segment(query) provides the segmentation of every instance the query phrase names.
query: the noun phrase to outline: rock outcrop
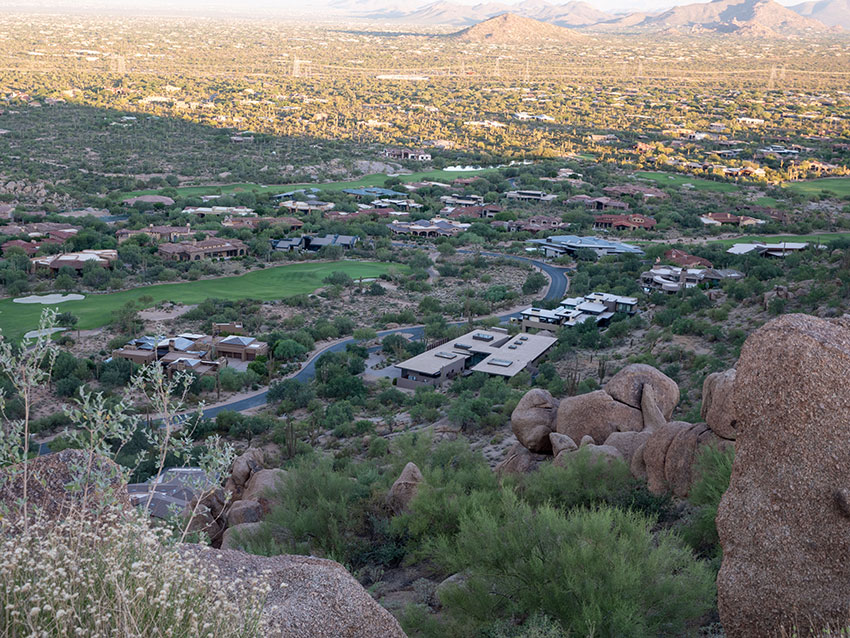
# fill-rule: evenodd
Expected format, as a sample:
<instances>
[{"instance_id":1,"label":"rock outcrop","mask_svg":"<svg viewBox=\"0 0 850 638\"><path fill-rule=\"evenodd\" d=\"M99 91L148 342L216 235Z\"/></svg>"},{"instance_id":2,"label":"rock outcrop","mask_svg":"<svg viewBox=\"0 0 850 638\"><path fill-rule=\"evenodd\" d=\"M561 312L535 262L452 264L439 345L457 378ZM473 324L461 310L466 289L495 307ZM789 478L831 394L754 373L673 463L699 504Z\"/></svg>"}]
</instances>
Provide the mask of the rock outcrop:
<instances>
[{"instance_id":1,"label":"rock outcrop","mask_svg":"<svg viewBox=\"0 0 850 638\"><path fill-rule=\"evenodd\" d=\"M569 437L575 441L579 441L585 436L591 436L596 444L603 444L612 433L618 431L639 431L643 429L643 419L640 410L615 400L604 389L585 394L566 398L560 402L556 417L556 431Z\"/></svg>"},{"instance_id":2,"label":"rock outcrop","mask_svg":"<svg viewBox=\"0 0 850 638\"><path fill-rule=\"evenodd\" d=\"M386 501L388 506L393 513L398 514L406 510L409 503L415 496L421 483L424 479L422 474L417 465L409 461L403 469L401 473L391 487L387 494Z\"/></svg>"},{"instance_id":3,"label":"rock outcrop","mask_svg":"<svg viewBox=\"0 0 850 638\"><path fill-rule=\"evenodd\" d=\"M847 601L850 596L850 521L845 499L850 485L850 438L846 435L850 414L850 396L845 385L850 375L850 322L830 321L804 315L785 315L766 324L745 341L738 364L732 406L739 423L731 482L718 511L717 526L724 555L717 582L720 617L728 638L765 638L787 633L822 634L821 629L847 627Z\"/></svg>"},{"instance_id":4,"label":"rock outcrop","mask_svg":"<svg viewBox=\"0 0 850 638\"><path fill-rule=\"evenodd\" d=\"M242 500L255 500L263 505L264 510L268 511L274 503L274 492L286 476L286 471L281 469L264 469L253 474L245 486L242 496Z\"/></svg>"},{"instance_id":5,"label":"rock outcrop","mask_svg":"<svg viewBox=\"0 0 850 638\"><path fill-rule=\"evenodd\" d=\"M93 512L107 504L114 504L129 510L131 506L124 475L120 467L110 459L97 455L90 457L86 451L67 449L59 452L34 458L28 461L26 488L26 517L31 520L39 516L49 520L61 520L73 512L87 511ZM23 465L19 464L0 469L0 501L5 507L2 516L6 523L15 523L23 519L24 510L17 504L23 501L24 494Z\"/></svg>"},{"instance_id":6,"label":"rock outcrop","mask_svg":"<svg viewBox=\"0 0 850 638\"><path fill-rule=\"evenodd\" d=\"M213 578L233 584L238 595L239 587L246 588L250 586L244 577L245 573L261 577L271 587L260 620L259 634L267 638L406 638L404 633L396 620L374 600L358 582L337 562L313 557L286 555L267 557L256 556L233 550L219 550L190 544L184 550L186 554L200 559Z\"/></svg>"},{"instance_id":7,"label":"rock outcrop","mask_svg":"<svg viewBox=\"0 0 850 638\"><path fill-rule=\"evenodd\" d=\"M512 413L511 423L514 434L522 445L532 452L546 454L551 453L552 449L549 435L554 429L555 415L558 409L558 403L547 390L540 389L532 389L523 396Z\"/></svg>"},{"instance_id":8,"label":"rock outcrop","mask_svg":"<svg viewBox=\"0 0 850 638\"><path fill-rule=\"evenodd\" d=\"M537 454L530 451L519 443L515 443L508 451L505 457L495 468L496 474L521 474L533 472L544 462L551 458L545 455Z\"/></svg>"},{"instance_id":9,"label":"rock outcrop","mask_svg":"<svg viewBox=\"0 0 850 638\"><path fill-rule=\"evenodd\" d=\"M735 440L737 436L737 422L732 401L734 384L736 379L736 372L734 368L729 370L708 375L703 383L701 417L716 435L724 439Z\"/></svg>"},{"instance_id":10,"label":"rock outcrop","mask_svg":"<svg viewBox=\"0 0 850 638\"><path fill-rule=\"evenodd\" d=\"M557 465L568 465L577 448L587 448L588 453L607 462L621 460L627 464L634 477L647 480L651 491L658 493L671 492L680 498L687 495L694 478L692 468L701 448L707 445L725 446L735 435L736 425L726 401L735 379L734 370L709 377L706 382L710 395L704 408L712 423L695 424L669 420L679 400L679 389L674 381L653 367L642 364L633 364L625 367L613 376L602 390L562 399L559 403L543 390L530 390L519 403L512 418L512 425L520 444L514 447L497 470L531 472L547 457L539 457L533 452L545 450L551 453ZM553 406L557 406L554 415L554 432L548 432L548 446L540 438L546 434Z\"/></svg>"}]
</instances>

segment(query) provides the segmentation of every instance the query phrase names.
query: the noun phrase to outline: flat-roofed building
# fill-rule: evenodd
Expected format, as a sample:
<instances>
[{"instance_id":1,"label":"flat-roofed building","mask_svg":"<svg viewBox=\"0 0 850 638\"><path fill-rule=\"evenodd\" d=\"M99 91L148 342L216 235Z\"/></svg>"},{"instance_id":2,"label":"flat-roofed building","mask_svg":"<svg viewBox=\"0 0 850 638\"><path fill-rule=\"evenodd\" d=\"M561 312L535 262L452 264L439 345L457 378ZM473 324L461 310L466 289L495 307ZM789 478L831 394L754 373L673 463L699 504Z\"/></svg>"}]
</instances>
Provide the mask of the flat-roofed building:
<instances>
[{"instance_id":1,"label":"flat-roofed building","mask_svg":"<svg viewBox=\"0 0 850 638\"><path fill-rule=\"evenodd\" d=\"M583 237L572 235L556 235L543 239L534 239L527 242L548 257L558 257L569 254L573 254L579 250L584 248L592 250L599 256L629 254L643 255L645 253L640 248L624 243L611 241L594 237Z\"/></svg>"},{"instance_id":2,"label":"flat-roofed building","mask_svg":"<svg viewBox=\"0 0 850 638\"><path fill-rule=\"evenodd\" d=\"M583 297L565 298L556 309L546 309L534 307L521 311L520 318L523 331L534 330L550 330L562 327L571 327L589 321L593 321L598 325L604 326L617 314L634 315L637 311L637 298L627 297L599 292L595 292Z\"/></svg>"},{"instance_id":3,"label":"flat-roofed building","mask_svg":"<svg viewBox=\"0 0 850 638\"><path fill-rule=\"evenodd\" d=\"M556 338L539 335L518 335L511 337L505 329L494 328L487 330L475 330L438 346L396 365L402 373L397 382L398 387L412 389L425 385L437 386L468 371L481 371L496 376L511 377L536 364L546 351L556 343Z\"/></svg>"},{"instance_id":4,"label":"flat-roofed building","mask_svg":"<svg viewBox=\"0 0 850 638\"><path fill-rule=\"evenodd\" d=\"M506 198L517 201L551 202L557 199L557 195L553 194L548 194L543 191L537 190L516 190L514 191L510 191L505 194Z\"/></svg>"}]
</instances>

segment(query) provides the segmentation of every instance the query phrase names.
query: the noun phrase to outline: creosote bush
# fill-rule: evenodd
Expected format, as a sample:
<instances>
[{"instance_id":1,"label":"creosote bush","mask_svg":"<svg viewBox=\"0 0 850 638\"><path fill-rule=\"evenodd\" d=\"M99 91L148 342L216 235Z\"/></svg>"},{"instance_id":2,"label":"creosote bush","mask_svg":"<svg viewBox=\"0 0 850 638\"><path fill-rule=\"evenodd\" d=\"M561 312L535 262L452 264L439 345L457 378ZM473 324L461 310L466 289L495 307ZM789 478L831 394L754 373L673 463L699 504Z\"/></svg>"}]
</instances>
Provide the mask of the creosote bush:
<instances>
[{"instance_id":1,"label":"creosote bush","mask_svg":"<svg viewBox=\"0 0 850 638\"><path fill-rule=\"evenodd\" d=\"M97 518L75 515L64 520L35 522L22 529L3 528L0 537L0 636L86 637L171 638L241 638L256 635L262 606L269 587L254 575L252 600L246 600L244 594L237 598L229 586L210 577L199 562L181 554L176 543L168 543L169 530L152 528L147 521L113 508Z\"/></svg>"},{"instance_id":2,"label":"creosote bush","mask_svg":"<svg viewBox=\"0 0 850 638\"><path fill-rule=\"evenodd\" d=\"M536 509L520 500L513 492L505 491L498 511L481 510L462 516L459 533L432 542L430 556L449 573L463 573L462 584L446 587L439 595L457 635L475 635L470 629L482 629L498 619L522 618L538 611L556 620L570 635L634 637L677 636L710 609L714 594L712 571L689 551L672 532L653 533L654 518L608 506L592 509L578 508L566 513L546 505Z\"/></svg>"}]
</instances>

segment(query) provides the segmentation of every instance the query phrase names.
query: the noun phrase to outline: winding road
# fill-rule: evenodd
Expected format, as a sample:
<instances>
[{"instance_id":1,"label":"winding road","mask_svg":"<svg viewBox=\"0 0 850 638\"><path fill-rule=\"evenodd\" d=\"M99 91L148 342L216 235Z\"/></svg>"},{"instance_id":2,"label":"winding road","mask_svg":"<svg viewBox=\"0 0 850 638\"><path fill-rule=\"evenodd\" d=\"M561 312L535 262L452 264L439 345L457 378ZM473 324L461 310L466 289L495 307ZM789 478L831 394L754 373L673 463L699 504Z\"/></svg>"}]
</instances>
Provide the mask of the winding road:
<instances>
[{"instance_id":1,"label":"winding road","mask_svg":"<svg viewBox=\"0 0 850 638\"><path fill-rule=\"evenodd\" d=\"M554 266L541 261L525 257L486 252L479 253L489 257L500 257L525 262L539 269L549 278L550 283L544 298L548 301L559 301L565 297L569 283L565 268ZM213 419L220 411L243 411L261 406L267 403L268 388L249 397L222 404L211 405L203 410L203 418ZM344 351L348 344L355 342L352 337L337 342L315 352L301 369L289 377L306 383L315 377L315 364L319 357L325 353ZM376 332L380 338L391 334L402 333L409 335L414 339L423 339L425 326L419 325L391 329ZM503 324L512 318L521 316L519 312L507 313L509 314L495 315ZM471 251L457 251L465 254ZM453 322L456 325L464 322Z\"/></svg>"}]
</instances>

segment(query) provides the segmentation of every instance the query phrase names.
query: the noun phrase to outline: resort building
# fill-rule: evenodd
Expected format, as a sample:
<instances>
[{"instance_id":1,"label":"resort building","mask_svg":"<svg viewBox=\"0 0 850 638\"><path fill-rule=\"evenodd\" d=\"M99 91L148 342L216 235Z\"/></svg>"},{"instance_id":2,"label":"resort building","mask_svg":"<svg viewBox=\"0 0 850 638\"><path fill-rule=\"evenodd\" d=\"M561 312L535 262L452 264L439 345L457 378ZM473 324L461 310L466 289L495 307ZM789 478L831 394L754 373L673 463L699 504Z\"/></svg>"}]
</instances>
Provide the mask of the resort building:
<instances>
[{"instance_id":1,"label":"resort building","mask_svg":"<svg viewBox=\"0 0 850 638\"><path fill-rule=\"evenodd\" d=\"M802 251L808 248L809 244L804 242L781 242L773 244L767 244L759 242L753 243L743 243L735 244L725 252L736 255L757 254L766 256L783 258L789 254Z\"/></svg>"},{"instance_id":2,"label":"resort building","mask_svg":"<svg viewBox=\"0 0 850 638\"><path fill-rule=\"evenodd\" d=\"M402 373L397 382L398 387L410 389L428 385L438 386L448 380L469 372L484 372L490 375L510 378L525 370L536 372L536 365L543 356L557 341L555 337L540 335L516 335L511 337L504 328L492 328L487 330L475 330L456 338L396 365Z\"/></svg>"}]
</instances>

